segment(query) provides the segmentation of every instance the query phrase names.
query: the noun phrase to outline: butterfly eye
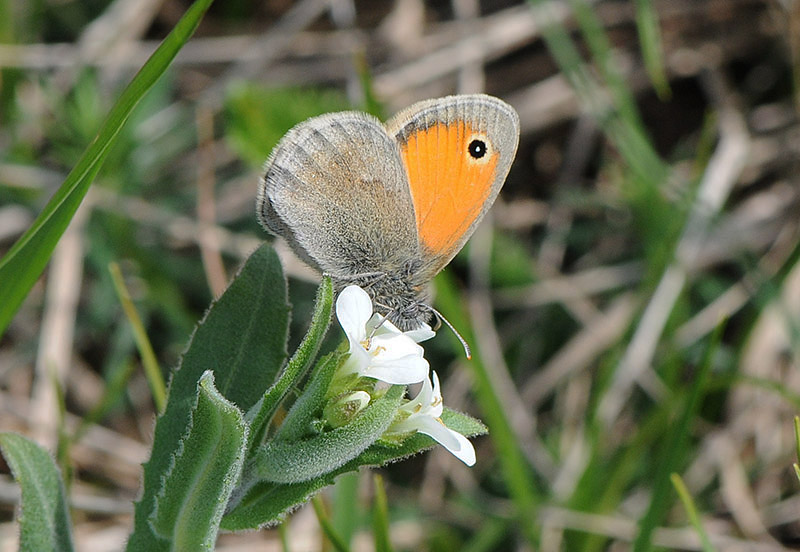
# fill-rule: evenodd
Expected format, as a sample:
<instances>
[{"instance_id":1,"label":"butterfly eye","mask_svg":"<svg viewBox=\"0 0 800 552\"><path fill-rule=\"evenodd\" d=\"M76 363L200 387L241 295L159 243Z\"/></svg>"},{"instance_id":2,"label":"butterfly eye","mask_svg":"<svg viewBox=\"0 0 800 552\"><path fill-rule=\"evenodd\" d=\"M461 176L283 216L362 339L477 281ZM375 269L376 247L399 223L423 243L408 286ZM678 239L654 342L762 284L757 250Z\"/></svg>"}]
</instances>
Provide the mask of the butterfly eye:
<instances>
[{"instance_id":1,"label":"butterfly eye","mask_svg":"<svg viewBox=\"0 0 800 552\"><path fill-rule=\"evenodd\" d=\"M478 139L473 139L468 146L468 150L471 156L475 159L480 159L485 155L487 151L487 147L485 142Z\"/></svg>"}]
</instances>

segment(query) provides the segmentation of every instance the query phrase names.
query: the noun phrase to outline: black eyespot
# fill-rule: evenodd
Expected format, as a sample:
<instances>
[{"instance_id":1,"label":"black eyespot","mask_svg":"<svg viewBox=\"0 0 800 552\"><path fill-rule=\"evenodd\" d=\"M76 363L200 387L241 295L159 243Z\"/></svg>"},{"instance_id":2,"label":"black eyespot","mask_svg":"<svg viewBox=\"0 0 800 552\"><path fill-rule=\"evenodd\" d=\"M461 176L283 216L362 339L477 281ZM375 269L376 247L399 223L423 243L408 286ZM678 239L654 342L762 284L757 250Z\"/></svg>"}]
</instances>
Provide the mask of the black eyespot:
<instances>
[{"instance_id":1,"label":"black eyespot","mask_svg":"<svg viewBox=\"0 0 800 552\"><path fill-rule=\"evenodd\" d=\"M469 143L468 150L471 156L475 159L480 159L486 154L487 150L486 143L481 140L476 139Z\"/></svg>"}]
</instances>

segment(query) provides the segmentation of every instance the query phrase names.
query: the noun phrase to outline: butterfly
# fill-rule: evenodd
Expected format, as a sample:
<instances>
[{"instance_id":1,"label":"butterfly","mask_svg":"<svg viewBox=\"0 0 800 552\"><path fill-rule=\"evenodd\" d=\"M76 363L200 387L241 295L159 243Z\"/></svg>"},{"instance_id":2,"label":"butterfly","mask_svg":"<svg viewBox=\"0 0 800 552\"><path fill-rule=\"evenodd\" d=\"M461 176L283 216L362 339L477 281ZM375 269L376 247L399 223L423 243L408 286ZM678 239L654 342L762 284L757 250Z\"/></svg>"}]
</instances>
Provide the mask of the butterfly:
<instances>
[{"instance_id":1,"label":"butterfly","mask_svg":"<svg viewBox=\"0 0 800 552\"><path fill-rule=\"evenodd\" d=\"M494 97L480 94L451 96L419 102L398 113L385 124L362 112L331 113L309 119L290 129L271 152L258 192L257 215L265 229L286 239L297 255L311 266L330 276L339 289L354 283L367 291L382 314L402 330L414 329L431 320L435 310L428 303L428 284L463 246L494 201L504 183L519 145L519 116L510 105Z\"/></svg>"}]
</instances>

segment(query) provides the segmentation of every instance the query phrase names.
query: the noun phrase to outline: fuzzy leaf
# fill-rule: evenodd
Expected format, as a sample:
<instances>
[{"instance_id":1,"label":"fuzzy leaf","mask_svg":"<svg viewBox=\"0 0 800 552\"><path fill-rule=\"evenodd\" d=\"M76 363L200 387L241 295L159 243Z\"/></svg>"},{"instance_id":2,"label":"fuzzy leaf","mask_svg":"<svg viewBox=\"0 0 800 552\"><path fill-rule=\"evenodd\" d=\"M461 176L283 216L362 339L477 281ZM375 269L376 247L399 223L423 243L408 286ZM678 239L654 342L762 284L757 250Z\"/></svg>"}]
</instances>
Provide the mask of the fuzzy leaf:
<instances>
[{"instance_id":1,"label":"fuzzy leaf","mask_svg":"<svg viewBox=\"0 0 800 552\"><path fill-rule=\"evenodd\" d=\"M333 286L330 278L326 276L322 281L317 292L315 309L309 329L305 337L279 377L259 401L252 408L247 417L251 429L249 453L252 453L261 444L270 420L289 390L303 377L313 361L321 345L330 322L333 305Z\"/></svg>"},{"instance_id":2,"label":"fuzzy leaf","mask_svg":"<svg viewBox=\"0 0 800 552\"><path fill-rule=\"evenodd\" d=\"M299 483L335 470L357 456L380 438L392 422L405 390L405 386L393 386L384 396L374 401L349 424L301 441L287 441L275 439L257 451L249 468L257 478L280 483Z\"/></svg>"},{"instance_id":3,"label":"fuzzy leaf","mask_svg":"<svg viewBox=\"0 0 800 552\"><path fill-rule=\"evenodd\" d=\"M378 467L398 461L433 447L437 443L428 436L417 433L408 438L400 446L391 446L379 441L348 463L331 472L301 483L285 484L262 481L253 486L230 512L225 513L220 526L226 530L237 530L254 529L279 522L290 512L305 502L322 488L333 483L337 475L355 471L362 467ZM482 423L464 414L445 408L442 419L447 426L469 436L486 433L486 428Z\"/></svg>"},{"instance_id":4,"label":"fuzzy leaf","mask_svg":"<svg viewBox=\"0 0 800 552\"><path fill-rule=\"evenodd\" d=\"M213 550L221 517L229 496L240 474L244 459L247 439L247 427L244 422L242 412L222 396L215 388L213 373L209 371L202 376L198 388L197 402L186 434L159 491L151 523L157 534L170 542L172 550Z\"/></svg>"},{"instance_id":5,"label":"fuzzy leaf","mask_svg":"<svg viewBox=\"0 0 800 552\"><path fill-rule=\"evenodd\" d=\"M189 423L196 398L197 385L203 373L209 370L214 372L217 388L224 397L243 410L250 408L274 379L286 357L286 341L288 330L288 310L285 281L278 258L270 246L265 244L253 253L220 299L212 305L193 335L188 349L171 379L167 406L163 415L157 420L151 456L144 469L144 489L141 500L136 504L134 532L128 544L128 551L156 551L169 549L165 542L154 534L148 520L152 513L161 483Z\"/></svg>"},{"instance_id":6,"label":"fuzzy leaf","mask_svg":"<svg viewBox=\"0 0 800 552\"><path fill-rule=\"evenodd\" d=\"M48 452L26 438L13 433L1 433L0 444L4 456L21 488L22 496L21 512L19 518L20 526L20 552L53 551L72 551L71 524L64 486L60 473Z\"/></svg>"},{"instance_id":7,"label":"fuzzy leaf","mask_svg":"<svg viewBox=\"0 0 800 552\"><path fill-rule=\"evenodd\" d=\"M340 364L346 359L347 355L334 352L320 359L308 383L301 394L288 413L278 429L274 439L287 442L295 442L309 436L309 430L313 421L321 416L326 400L326 395L333 377Z\"/></svg>"}]
</instances>

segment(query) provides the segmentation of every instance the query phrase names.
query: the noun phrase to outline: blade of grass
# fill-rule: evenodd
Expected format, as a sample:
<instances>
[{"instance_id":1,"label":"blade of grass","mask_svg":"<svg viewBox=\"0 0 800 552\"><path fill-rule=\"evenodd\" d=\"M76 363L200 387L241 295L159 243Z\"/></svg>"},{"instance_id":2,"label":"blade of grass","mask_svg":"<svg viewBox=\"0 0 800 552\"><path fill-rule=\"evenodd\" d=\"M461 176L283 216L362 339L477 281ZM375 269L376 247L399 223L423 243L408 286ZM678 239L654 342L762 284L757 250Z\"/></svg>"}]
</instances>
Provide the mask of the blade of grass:
<instances>
[{"instance_id":1,"label":"blade of grass","mask_svg":"<svg viewBox=\"0 0 800 552\"><path fill-rule=\"evenodd\" d=\"M166 402L166 386L154 352L146 333L144 326L132 301L117 263L110 263L109 268L114 286L124 311L133 331L135 341L141 357L146 377L148 381L156 408L158 413L163 412Z\"/></svg>"},{"instance_id":2,"label":"blade of grass","mask_svg":"<svg viewBox=\"0 0 800 552\"><path fill-rule=\"evenodd\" d=\"M96 136L88 146L70 173L31 226L0 261L0 335L4 334L5 329L48 262L54 248L84 197L125 123L138 103L164 72L178 52L191 36L213 0L197 0L178 23L125 89L107 116Z\"/></svg>"},{"instance_id":3,"label":"blade of grass","mask_svg":"<svg viewBox=\"0 0 800 552\"><path fill-rule=\"evenodd\" d=\"M796 442L796 456L798 461L793 464L796 476L800 481L800 465L797 463L800 462L800 417L796 416L794 418L794 426Z\"/></svg>"},{"instance_id":4,"label":"blade of grass","mask_svg":"<svg viewBox=\"0 0 800 552\"><path fill-rule=\"evenodd\" d=\"M382 120L384 119L384 111L383 106L375 94L372 75L370 71L365 52L362 51L355 54L355 62L364 98L363 110L377 117Z\"/></svg>"},{"instance_id":5,"label":"blade of grass","mask_svg":"<svg viewBox=\"0 0 800 552\"><path fill-rule=\"evenodd\" d=\"M335 485L333 491L333 503L332 522L337 532L349 546L352 541L352 539L358 525L358 520L362 510L358 495L360 476L359 472L355 472L342 475L336 479Z\"/></svg>"},{"instance_id":6,"label":"blade of grass","mask_svg":"<svg viewBox=\"0 0 800 552\"><path fill-rule=\"evenodd\" d=\"M290 552L290 550L287 527L288 519L287 519L278 526L278 530L280 538L282 550L284 552Z\"/></svg>"},{"instance_id":7,"label":"blade of grass","mask_svg":"<svg viewBox=\"0 0 800 552\"><path fill-rule=\"evenodd\" d=\"M645 67L658 96L662 99L668 98L671 94L664 66L660 30L656 11L651 0L635 0L636 23Z\"/></svg>"},{"instance_id":8,"label":"blade of grass","mask_svg":"<svg viewBox=\"0 0 800 552\"><path fill-rule=\"evenodd\" d=\"M648 140L635 103L633 95L615 66L610 43L598 17L584 0L571 0L570 4L598 71L605 81L605 86L591 75L565 27L556 18L547 16L552 6L544 0L529 0L529 4L536 7L542 20L542 35L549 50L564 75L570 83L583 105L587 106L598 120L600 126L619 151L640 181L651 186L657 186L668 176L668 169Z\"/></svg>"},{"instance_id":9,"label":"blade of grass","mask_svg":"<svg viewBox=\"0 0 800 552\"><path fill-rule=\"evenodd\" d=\"M312 503L314 510L323 532L336 551L340 552L349 552L349 548L333 527L326 511L320 495L315 495L312 499Z\"/></svg>"},{"instance_id":10,"label":"blade of grass","mask_svg":"<svg viewBox=\"0 0 800 552\"><path fill-rule=\"evenodd\" d=\"M683 409L664 442L664 446L660 461L653 475L654 486L649 507L639 523L639 532L634 542L633 551L640 552L652 550L653 546L651 537L657 526L662 523L671 505L668 494L671 474L677 469L688 453L690 425L700 407L715 355L719 351L724 323L720 323L715 330L697 374L693 379L684 403Z\"/></svg>"},{"instance_id":11,"label":"blade of grass","mask_svg":"<svg viewBox=\"0 0 800 552\"><path fill-rule=\"evenodd\" d=\"M679 497L683 504L690 522L697 532L701 540L703 552L716 552L716 550L710 541L708 535L700 521L697 509L692 498L681 477L677 473L673 473L670 477L672 483Z\"/></svg>"},{"instance_id":12,"label":"blade of grass","mask_svg":"<svg viewBox=\"0 0 800 552\"><path fill-rule=\"evenodd\" d=\"M48 377L54 390L58 409L58 434L55 457L57 465L61 470L64 483L68 490L71 486L74 472L70 454L71 442L67 433L66 426L66 414L67 412L65 391L62 383L56 375L55 370L49 370Z\"/></svg>"},{"instance_id":13,"label":"blade of grass","mask_svg":"<svg viewBox=\"0 0 800 552\"><path fill-rule=\"evenodd\" d=\"M638 134L644 135L645 131L636 104L634 96L617 68L611 44L607 34L603 28L602 23L586 0L571 0L570 4L574 13L583 37L589 47L593 62L611 93L614 106L620 117ZM556 32L566 32L561 25Z\"/></svg>"},{"instance_id":14,"label":"blade of grass","mask_svg":"<svg viewBox=\"0 0 800 552\"><path fill-rule=\"evenodd\" d=\"M391 544L389 532L389 524L388 503L385 489L382 478L379 474L375 474L373 478L375 493L375 504L373 512L373 531L375 550L377 552L392 552L393 549Z\"/></svg>"},{"instance_id":15,"label":"blade of grass","mask_svg":"<svg viewBox=\"0 0 800 552\"><path fill-rule=\"evenodd\" d=\"M494 550L500 550L502 545L507 538L510 530L511 520L499 518L488 518L482 522L481 526L475 531L470 539L461 548L462 552L490 552Z\"/></svg>"},{"instance_id":16,"label":"blade of grass","mask_svg":"<svg viewBox=\"0 0 800 552\"><path fill-rule=\"evenodd\" d=\"M592 422L590 436L592 456L568 503L569 507L579 511L607 514L616 510L624 499L626 491L636 484L642 461L662 442L667 429L671 413L671 407L678 404L677 400L673 399L660 408L651 410L643 414L637 425L637 431L631 434L629 440L609 456L606 446L609 439L608 434L600 424ZM594 552L607 549L608 543L605 536L588 533L575 532L568 535L566 550L574 551Z\"/></svg>"},{"instance_id":17,"label":"blade of grass","mask_svg":"<svg viewBox=\"0 0 800 552\"><path fill-rule=\"evenodd\" d=\"M537 508L540 498L531 470L517 442L509 420L499 396L485 367L481 361L480 350L474 350L472 360L468 363L475 378L475 393L484 417L490 430L490 435L497 449L497 454L508 490L516 507L516 514L522 532L534 548L538 548L538 531L535 523ZM437 297L442 313L459 329L468 343L477 345L477 341L474 337L471 325L455 290L455 285L448 273L444 272L439 274L435 280Z\"/></svg>"}]
</instances>

